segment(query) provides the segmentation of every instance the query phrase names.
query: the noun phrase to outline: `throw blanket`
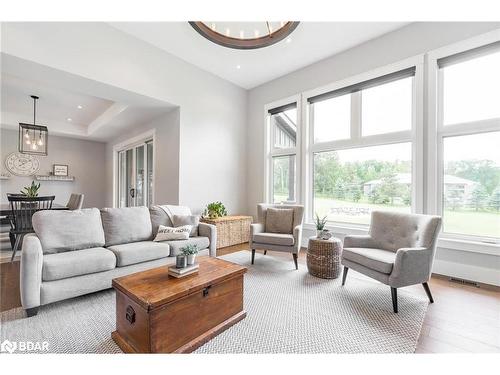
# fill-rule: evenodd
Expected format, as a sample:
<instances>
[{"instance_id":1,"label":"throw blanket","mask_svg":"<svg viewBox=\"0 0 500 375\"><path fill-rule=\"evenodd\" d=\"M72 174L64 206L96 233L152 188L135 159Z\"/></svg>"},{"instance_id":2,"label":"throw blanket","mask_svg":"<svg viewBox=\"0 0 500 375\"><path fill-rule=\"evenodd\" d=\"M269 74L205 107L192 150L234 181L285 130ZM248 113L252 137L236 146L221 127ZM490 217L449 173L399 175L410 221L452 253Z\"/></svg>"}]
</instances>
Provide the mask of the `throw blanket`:
<instances>
[{"instance_id":1,"label":"throw blanket","mask_svg":"<svg viewBox=\"0 0 500 375\"><path fill-rule=\"evenodd\" d=\"M173 216L176 215L184 216L191 215L191 211L189 207L185 206L171 205L160 205L159 207L166 213L172 223L173 223Z\"/></svg>"}]
</instances>

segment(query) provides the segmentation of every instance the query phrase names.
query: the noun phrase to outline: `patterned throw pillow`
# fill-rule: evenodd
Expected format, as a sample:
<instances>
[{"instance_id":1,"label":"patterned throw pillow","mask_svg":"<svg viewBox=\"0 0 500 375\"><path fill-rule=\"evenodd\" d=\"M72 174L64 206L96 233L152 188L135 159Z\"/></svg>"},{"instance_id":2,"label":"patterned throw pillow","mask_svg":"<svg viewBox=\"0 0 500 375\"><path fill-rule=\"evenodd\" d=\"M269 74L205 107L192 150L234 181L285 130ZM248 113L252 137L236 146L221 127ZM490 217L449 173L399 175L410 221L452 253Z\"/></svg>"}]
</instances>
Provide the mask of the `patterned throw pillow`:
<instances>
[{"instance_id":1,"label":"patterned throw pillow","mask_svg":"<svg viewBox=\"0 0 500 375\"><path fill-rule=\"evenodd\" d=\"M191 225L192 227L191 234L190 232L190 237L198 236L198 227L200 219L200 217L195 215L173 215L173 223L174 227L178 227L186 225Z\"/></svg>"},{"instance_id":2,"label":"patterned throw pillow","mask_svg":"<svg viewBox=\"0 0 500 375\"><path fill-rule=\"evenodd\" d=\"M266 232L271 233L292 234L293 229L294 209L286 209L268 208L266 212L266 223L265 221Z\"/></svg>"},{"instance_id":3,"label":"patterned throw pillow","mask_svg":"<svg viewBox=\"0 0 500 375\"><path fill-rule=\"evenodd\" d=\"M192 229L192 225L188 225L177 227L169 227L160 225L156 236L153 241L157 241L177 240L181 240L188 239L190 233Z\"/></svg>"}]
</instances>

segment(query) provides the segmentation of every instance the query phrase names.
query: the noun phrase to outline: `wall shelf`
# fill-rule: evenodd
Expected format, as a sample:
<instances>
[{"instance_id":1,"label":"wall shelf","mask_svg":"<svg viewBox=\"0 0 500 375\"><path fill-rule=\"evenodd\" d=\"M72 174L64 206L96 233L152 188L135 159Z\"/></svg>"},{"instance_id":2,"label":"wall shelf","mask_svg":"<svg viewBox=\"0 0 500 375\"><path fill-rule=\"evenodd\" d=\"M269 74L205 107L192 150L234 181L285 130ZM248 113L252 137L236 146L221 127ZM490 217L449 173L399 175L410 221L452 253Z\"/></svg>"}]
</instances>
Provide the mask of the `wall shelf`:
<instances>
[{"instance_id":1,"label":"wall shelf","mask_svg":"<svg viewBox=\"0 0 500 375\"><path fill-rule=\"evenodd\" d=\"M76 179L75 178L74 176L63 176L43 175L37 175L36 177L35 175L35 180L40 181L55 181L72 182Z\"/></svg>"}]
</instances>

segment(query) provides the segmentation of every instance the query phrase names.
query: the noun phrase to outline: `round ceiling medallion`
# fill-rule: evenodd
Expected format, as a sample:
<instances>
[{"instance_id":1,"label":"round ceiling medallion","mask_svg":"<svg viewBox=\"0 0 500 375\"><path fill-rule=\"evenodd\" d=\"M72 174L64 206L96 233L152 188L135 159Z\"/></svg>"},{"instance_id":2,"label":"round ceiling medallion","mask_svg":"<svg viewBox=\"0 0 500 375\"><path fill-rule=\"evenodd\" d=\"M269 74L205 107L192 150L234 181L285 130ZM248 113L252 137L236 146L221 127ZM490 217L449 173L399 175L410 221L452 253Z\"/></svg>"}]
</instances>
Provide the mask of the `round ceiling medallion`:
<instances>
[{"instance_id":1,"label":"round ceiling medallion","mask_svg":"<svg viewBox=\"0 0 500 375\"><path fill-rule=\"evenodd\" d=\"M256 49L266 47L276 43L282 40L288 36L295 30L299 23L295 21L269 22L242 22L238 23L234 22L212 22L190 21L189 24L201 35L207 39L215 43L225 47L237 49Z\"/></svg>"}]
</instances>

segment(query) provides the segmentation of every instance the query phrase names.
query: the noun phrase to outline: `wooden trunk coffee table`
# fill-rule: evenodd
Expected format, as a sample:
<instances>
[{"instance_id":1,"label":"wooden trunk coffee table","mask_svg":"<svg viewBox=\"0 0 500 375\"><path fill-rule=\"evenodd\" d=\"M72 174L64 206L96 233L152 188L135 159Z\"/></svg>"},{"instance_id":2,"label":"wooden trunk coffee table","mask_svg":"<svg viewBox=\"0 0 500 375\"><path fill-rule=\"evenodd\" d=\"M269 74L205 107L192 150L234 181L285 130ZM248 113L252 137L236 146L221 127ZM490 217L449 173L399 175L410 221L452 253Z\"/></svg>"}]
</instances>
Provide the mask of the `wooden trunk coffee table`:
<instances>
[{"instance_id":1,"label":"wooden trunk coffee table","mask_svg":"<svg viewBox=\"0 0 500 375\"><path fill-rule=\"evenodd\" d=\"M116 292L116 330L112 334L112 338L125 353L186 353L191 352L245 317L246 313L243 309L243 276L247 269L234 263L211 257L199 257L199 272L185 277L177 279L168 275L168 265L114 279L112 284Z\"/></svg>"}]
</instances>

